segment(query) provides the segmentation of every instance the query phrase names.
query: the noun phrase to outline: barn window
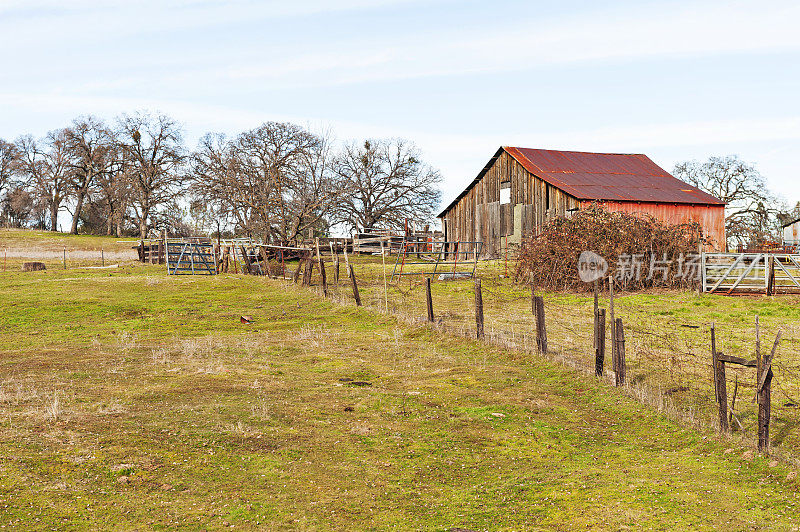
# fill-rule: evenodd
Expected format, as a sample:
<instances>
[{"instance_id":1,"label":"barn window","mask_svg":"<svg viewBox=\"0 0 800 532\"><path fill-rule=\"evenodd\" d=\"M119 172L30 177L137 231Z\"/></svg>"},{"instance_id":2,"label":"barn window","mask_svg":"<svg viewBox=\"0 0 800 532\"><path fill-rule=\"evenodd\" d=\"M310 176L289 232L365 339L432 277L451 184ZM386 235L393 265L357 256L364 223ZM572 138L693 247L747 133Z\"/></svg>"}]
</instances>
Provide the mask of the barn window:
<instances>
[{"instance_id":1,"label":"barn window","mask_svg":"<svg viewBox=\"0 0 800 532\"><path fill-rule=\"evenodd\" d=\"M500 204L502 205L511 203L511 186L510 182L505 182L500 184Z\"/></svg>"},{"instance_id":2,"label":"barn window","mask_svg":"<svg viewBox=\"0 0 800 532\"><path fill-rule=\"evenodd\" d=\"M550 210L551 204L550 186L548 183L545 188L546 188L546 195L545 202L546 210Z\"/></svg>"}]
</instances>

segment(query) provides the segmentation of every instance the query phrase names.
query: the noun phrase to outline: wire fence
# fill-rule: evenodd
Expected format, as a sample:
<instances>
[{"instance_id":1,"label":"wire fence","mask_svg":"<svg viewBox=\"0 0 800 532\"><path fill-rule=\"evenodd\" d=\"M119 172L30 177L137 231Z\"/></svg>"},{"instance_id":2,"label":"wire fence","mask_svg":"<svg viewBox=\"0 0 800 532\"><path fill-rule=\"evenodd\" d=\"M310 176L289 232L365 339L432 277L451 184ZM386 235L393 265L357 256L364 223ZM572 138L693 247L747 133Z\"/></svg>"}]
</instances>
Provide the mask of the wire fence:
<instances>
[{"instance_id":1,"label":"wire fence","mask_svg":"<svg viewBox=\"0 0 800 532\"><path fill-rule=\"evenodd\" d=\"M768 351L778 330L783 333L773 367L771 425L771 446L792 457L800 443L800 330L795 323L770 316L769 307L762 309L755 299L747 310L716 308L719 298L710 298L690 292L664 291L646 293L620 293L614 299L615 317L623 319L627 389L639 399L700 427L717 426L717 404L710 331L715 326L718 352L746 359L755 359L755 318L761 309L761 353ZM476 275L481 282L485 337L489 343L526 352L536 352L537 344L531 288L515 284L491 268L481 267ZM594 301L591 294L559 293L538 293L544 299L548 354L585 373L594 373L596 362L594 340ZM428 321L427 294L424 278L404 279L394 283L385 283L381 263L357 261L351 258L362 306L380 312L388 312L408 322L422 324ZM474 280L433 281L431 288L433 326L444 332L476 338ZM755 368L727 364L726 381L732 412L732 431L751 441L758 433L758 405L755 401L757 383ZM325 264L328 296L342 304L354 304L352 285L345 268L336 275L336 257L330 257ZM608 355L602 378L612 382L614 376ZM611 310L608 291L599 295L599 306ZM308 285L320 286L322 280L318 273L309 278ZM606 353L611 353L611 334L605 334Z\"/></svg>"}]
</instances>

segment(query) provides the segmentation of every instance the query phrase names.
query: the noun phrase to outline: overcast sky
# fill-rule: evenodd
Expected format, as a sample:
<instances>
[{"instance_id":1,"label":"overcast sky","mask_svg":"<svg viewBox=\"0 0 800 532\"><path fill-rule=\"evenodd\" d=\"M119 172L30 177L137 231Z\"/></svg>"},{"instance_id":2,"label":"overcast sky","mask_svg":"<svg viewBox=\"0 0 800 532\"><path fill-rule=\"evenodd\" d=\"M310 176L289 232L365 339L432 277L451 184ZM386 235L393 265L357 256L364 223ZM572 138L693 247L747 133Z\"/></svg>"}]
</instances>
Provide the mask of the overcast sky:
<instances>
[{"instance_id":1,"label":"overcast sky","mask_svg":"<svg viewBox=\"0 0 800 532\"><path fill-rule=\"evenodd\" d=\"M800 141L800 1L708 1L666 2L532 1L296 0L292 1L196 0L171 1L0 0L0 138L12 139L26 132L38 135L67 124L78 115L93 114L109 120L123 112L146 109L167 113L182 122L190 148L207 130L234 134L269 120L289 120L318 129L330 129L340 141L370 137L404 137L415 141L429 163L442 171L445 205L464 188L500 145L646 154L669 171L676 161L734 154L757 166L775 192L791 203L800 200L797 164Z\"/></svg>"}]
</instances>

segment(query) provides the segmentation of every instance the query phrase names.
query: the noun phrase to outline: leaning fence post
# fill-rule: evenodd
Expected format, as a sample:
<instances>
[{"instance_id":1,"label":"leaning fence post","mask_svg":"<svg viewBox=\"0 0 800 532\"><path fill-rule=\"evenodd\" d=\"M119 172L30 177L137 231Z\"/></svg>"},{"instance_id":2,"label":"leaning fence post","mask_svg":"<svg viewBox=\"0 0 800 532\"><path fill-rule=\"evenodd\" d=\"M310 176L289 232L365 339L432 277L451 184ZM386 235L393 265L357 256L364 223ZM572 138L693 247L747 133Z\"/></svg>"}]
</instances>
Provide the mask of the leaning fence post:
<instances>
[{"instance_id":1,"label":"leaning fence post","mask_svg":"<svg viewBox=\"0 0 800 532\"><path fill-rule=\"evenodd\" d=\"M362 305L359 291L357 283L352 264L348 264L348 269L352 284L353 294L357 307Z\"/></svg>"},{"instance_id":2,"label":"leaning fence post","mask_svg":"<svg viewBox=\"0 0 800 532\"><path fill-rule=\"evenodd\" d=\"M543 296L534 296L535 306L536 332L536 343L538 351L547 355L548 349L548 342L546 328L544 304Z\"/></svg>"},{"instance_id":3,"label":"leaning fence post","mask_svg":"<svg viewBox=\"0 0 800 532\"><path fill-rule=\"evenodd\" d=\"M475 300L476 335L478 339L485 339L484 328L484 322L483 305L481 285L481 279L476 279L474 284Z\"/></svg>"},{"instance_id":4,"label":"leaning fence post","mask_svg":"<svg viewBox=\"0 0 800 532\"><path fill-rule=\"evenodd\" d=\"M434 318L432 298L431 287L431 281L430 277L426 277L425 283L426 289L427 314L428 322L434 322Z\"/></svg>"},{"instance_id":5,"label":"leaning fence post","mask_svg":"<svg viewBox=\"0 0 800 532\"><path fill-rule=\"evenodd\" d=\"M311 286L313 273L314 262L310 256L306 262L306 267L304 272L303 281L303 286Z\"/></svg>"},{"instance_id":6,"label":"leaning fence post","mask_svg":"<svg viewBox=\"0 0 800 532\"><path fill-rule=\"evenodd\" d=\"M611 345L612 369L616 374L618 362L616 350L615 331L615 317L614 294L614 280L613 276L609 276L608 280L609 282L609 292L610 328L609 333L611 340Z\"/></svg>"},{"instance_id":7,"label":"leaning fence post","mask_svg":"<svg viewBox=\"0 0 800 532\"><path fill-rule=\"evenodd\" d=\"M719 415L720 431L725 432L729 431L727 393L727 388L725 372L725 365L724 361L720 360L716 348L716 343L715 326L713 323L710 330L711 336L712 361L716 396L719 408Z\"/></svg>"},{"instance_id":8,"label":"leaning fence post","mask_svg":"<svg viewBox=\"0 0 800 532\"><path fill-rule=\"evenodd\" d=\"M300 274L302 270L304 261L304 258L301 257L298 262L298 264L296 269L293 274L292 279L294 284L297 284L299 280Z\"/></svg>"},{"instance_id":9,"label":"leaning fence post","mask_svg":"<svg viewBox=\"0 0 800 532\"><path fill-rule=\"evenodd\" d=\"M603 376L604 370L605 347L606 313L606 309L599 309L596 319L596 327L597 339L595 365L595 374L599 377Z\"/></svg>"},{"instance_id":10,"label":"leaning fence post","mask_svg":"<svg viewBox=\"0 0 800 532\"><path fill-rule=\"evenodd\" d=\"M617 344L616 349L618 361L615 376L615 386L622 386L625 384L626 374L625 349L625 339L622 318L617 318L614 329L615 329L616 342Z\"/></svg>"},{"instance_id":11,"label":"leaning fence post","mask_svg":"<svg viewBox=\"0 0 800 532\"><path fill-rule=\"evenodd\" d=\"M322 286L324 298L328 296L328 290L325 265L323 260L320 255L319 262L319 266Z\"/></svg>"},{"instance_id":12,"label":"leaning fence post","mask_svg":"<svg viewBox=\"0 0 800 532\"><path fill-rule=\"evenodd\" d=\"M265 267L263 272L269 277L267 278L272 278L273 276L271 268L269 261L269 257L268 252L266 247L261 247L259 248L263 263Z\"/></svg>"},{"instance_id":13,"label":"leaning fence post","mask_svg":"<svg viewBox=\"0 0 800 532\"><path fill-rule=\"evenodd\" d=\"M759 357L757 377L757 395L759 408L758 419L758 447L760 451L768 451L769 447L769 427L771 411L771 383L773 376L771 365L783 332L778 331L771 352L763 358Z\"/></svg>"}]
</instances>

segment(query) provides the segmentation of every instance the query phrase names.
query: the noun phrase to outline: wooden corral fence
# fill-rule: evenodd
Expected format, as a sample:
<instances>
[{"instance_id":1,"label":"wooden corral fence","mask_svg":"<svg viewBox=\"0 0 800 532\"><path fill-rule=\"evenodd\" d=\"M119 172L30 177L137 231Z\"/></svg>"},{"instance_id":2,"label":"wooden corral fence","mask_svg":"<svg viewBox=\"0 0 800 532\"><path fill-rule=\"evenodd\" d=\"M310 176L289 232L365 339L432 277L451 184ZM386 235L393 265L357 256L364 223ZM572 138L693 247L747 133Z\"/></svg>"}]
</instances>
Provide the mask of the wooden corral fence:
<instances>
[{"instance_id":1,"label":"wooden corral fence","mask_svg":"<svg viewBox=\"0 0 800 532\"><path fill-rule=\"evenodd\" d=\"M164 237L141 239L135 248L140 262L152 264L165 264L167 261L167 242L173 242L206 244L211 244L211 239L207 237L191 237L175 239L171 239Z\"/></svg>"},{"instance_id":2,"label":"wooden corral fence","mask_svg":"<svg viewBox=\"0 0 800 532\"><path fill-rule=\"evenodd\" d=\"M762 293L771 295L778 293L800 293L800 255L783 253L703 253L701 260L702 292L727 294L744 293Z\"/></svg>"},{"instance_id":3,"label":"wooden corral fence","mask_svg":"<svg viewBox=\"0 0 800 532\"><path fill-rule=\"evenodd\" d=\"M408 230L401 232L388 229L375 229L369 231L354 234L352 240L352 252L357 253L379 254L385 252L394 254L409 246L422 251L430 249L433 244L444 240L442 232L426 230L418 231Z\"/></svg>"}]
</instances>

